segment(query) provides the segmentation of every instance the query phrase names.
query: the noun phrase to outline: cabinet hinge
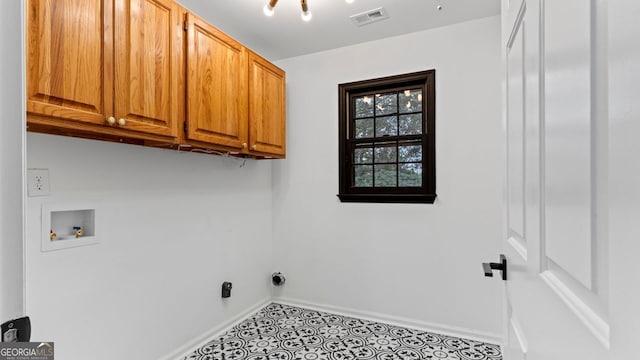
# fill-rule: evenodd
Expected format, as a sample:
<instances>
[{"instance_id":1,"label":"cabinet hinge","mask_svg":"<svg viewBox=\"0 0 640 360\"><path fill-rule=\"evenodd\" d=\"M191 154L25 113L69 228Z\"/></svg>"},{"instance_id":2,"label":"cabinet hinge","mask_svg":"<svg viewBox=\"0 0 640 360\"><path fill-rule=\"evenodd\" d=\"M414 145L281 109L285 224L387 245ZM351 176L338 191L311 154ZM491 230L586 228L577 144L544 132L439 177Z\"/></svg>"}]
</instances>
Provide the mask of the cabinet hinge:
<instances>
[{"instance_id":1,"label":"cabinet hinge","mask_svg":"<svg viewBox=\"0 0 640 360\"><path fill-rule=\"evenodd\" d=\"M184 31L186 32L188 29L188 22L189 21L185 20L183 26Z\"/></svg>"},{"instance_id":2,"label":"cabinet hinge","mask_svg":"<svg viewBox=\"0 0 640 360\"><path fill-rule=\"evenodd\" d=\"M186 120L183 124L183 128L185 133L189 132L188 131L188 126Z\"/></svg>"}]
</instances>

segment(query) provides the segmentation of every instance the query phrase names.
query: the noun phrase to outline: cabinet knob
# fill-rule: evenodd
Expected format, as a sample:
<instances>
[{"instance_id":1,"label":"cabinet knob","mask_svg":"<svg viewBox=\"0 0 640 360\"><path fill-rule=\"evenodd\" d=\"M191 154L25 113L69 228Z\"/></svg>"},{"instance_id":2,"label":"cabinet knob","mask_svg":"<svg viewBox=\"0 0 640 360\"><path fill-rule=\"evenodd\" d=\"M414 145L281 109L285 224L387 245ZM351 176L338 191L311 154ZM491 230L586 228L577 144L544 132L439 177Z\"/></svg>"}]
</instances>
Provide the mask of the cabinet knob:
<instances>
[{"instance_id":1,"label":"cabinet knob","mask_svg":"<svg viewBox=\"0 0 640 360\"><path fill-rule=\"evenodd\" d=\"M116 119L112 116L111 116L106 119L106 120L108 124L113 125L116 123Z\"/></svg>"},{"instance_id":2,"label":"cabinet knob","mask_svg":"<svg viewBox=\"0 0 640 360\"><path fill-rule=\"evenodd\" d=\"M243 143L242 146L243 149L247 148L248 144L247 143Z\"/></svg>"},{"instance_id":3,"label":"cabinet knob","mask_svg":"<svg viewBox=\"0 0 640 360\"><path fill-rule=\"evenodd\" d=\"M257 149L257 145L255 143L253 146L252 144L251 150L256 150Z\"/></svg>"},{"instance_id":4,"label":"cabinet knob","mask_svg":"<svg viewBox=\"0 0 640 360\"><path fill-rule=\"evenodd\" d=\"M127 125L126 124L126 120L124 118L120 118L119 120L118 118L118 125L123 126Z\"/></svg>"}]
</instances>

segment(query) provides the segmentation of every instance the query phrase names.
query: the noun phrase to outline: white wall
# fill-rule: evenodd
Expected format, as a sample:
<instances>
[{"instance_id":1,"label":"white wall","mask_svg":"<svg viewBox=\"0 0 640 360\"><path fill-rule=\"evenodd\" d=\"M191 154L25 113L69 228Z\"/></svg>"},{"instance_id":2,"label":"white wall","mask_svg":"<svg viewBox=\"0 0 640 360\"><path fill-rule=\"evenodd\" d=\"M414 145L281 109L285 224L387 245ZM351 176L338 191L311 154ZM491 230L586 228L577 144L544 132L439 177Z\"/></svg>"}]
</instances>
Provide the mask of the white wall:
<instances>
[{"instance_id":1,"label":"white wall","mask_svg":"<svg viewBox=\"0 0 640 360\"><path fill-rule=\"evenodd\" d=\"M28 168L49 168L51 183L51 196L27 198L27 311L32 316L33 339L55 342L57 358L69 360L94 359L159 359L269 297L272 266L270 254L272 193L271 162L247 160L245 167L239 168L239 162L229 158L30 133L27 138ZM43 203L61 205L77 203L96 205L96 234L102 242L98 245L41 253L40 209ZM226 279L233 282L232 298L223 301L220 296L221 285Z\"/></svg>"},{"instance_id":2,"label":"white wall","mask_svg":"<svg viewBox=\"0 0 640 360\"><path fill-rule=\"evenodd\" d=\"M24 120L22 74L22 41L21 34L23 1L1 1L0 6L0 33L11 36L0 36L0 229L0 323L23 315L23 196L22 192L23 166L23 137Z\"/></svg>"},{"instance_id":3,"label":"white wall","mask_svg":"<svg viewBox=\"0 0 640 360\"><path fill-rule=\"evenodd\" d=\"M288 160L274 164L274 262L287 277L287 284L275 295L288 299L406 318L442 329L460 330L468 329L480 336L497 336L501 331L502 284L498 278L483 278L481 261L497 261L500 250L502 162L500 110L500 17L491 17L461 24L279 61L278 65L288 72ZM338 189L338 84L342 83L436 68L437 136L437 202L433 205L381 204L341 204L336 196Z\"/></svg>"}]
</instances>

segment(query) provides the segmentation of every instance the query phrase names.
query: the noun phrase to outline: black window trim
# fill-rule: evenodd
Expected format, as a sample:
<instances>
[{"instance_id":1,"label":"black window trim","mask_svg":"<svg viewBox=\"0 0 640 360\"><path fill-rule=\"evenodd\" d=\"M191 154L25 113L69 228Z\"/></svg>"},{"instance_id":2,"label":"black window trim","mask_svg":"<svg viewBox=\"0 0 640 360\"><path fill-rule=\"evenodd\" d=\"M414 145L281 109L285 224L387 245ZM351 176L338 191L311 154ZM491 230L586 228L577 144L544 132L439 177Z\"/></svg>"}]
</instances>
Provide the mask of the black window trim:
<instances>
[{"instance_id":1,"label":"black window trim","mask_svg":"<svg viewBox=\"0 0 640 360\"><path fill-rule=\"evenodd\" d=\"M341 202L388 203L435 203L436 195L435 116L436 112L435 105L435 70L424 71L341 84L338 85L339 107L339 191L338 196ZM355 188L351 186L351 177L350 143L355 140L350 140L351 134L349 121L351 117L350 100L356 94L365 92L386 91L405 86L423 87L425 96L426 109L424 109L422 142L424 147L423 156L423 186L418 188Z\"/></svg>"}]
</instances>

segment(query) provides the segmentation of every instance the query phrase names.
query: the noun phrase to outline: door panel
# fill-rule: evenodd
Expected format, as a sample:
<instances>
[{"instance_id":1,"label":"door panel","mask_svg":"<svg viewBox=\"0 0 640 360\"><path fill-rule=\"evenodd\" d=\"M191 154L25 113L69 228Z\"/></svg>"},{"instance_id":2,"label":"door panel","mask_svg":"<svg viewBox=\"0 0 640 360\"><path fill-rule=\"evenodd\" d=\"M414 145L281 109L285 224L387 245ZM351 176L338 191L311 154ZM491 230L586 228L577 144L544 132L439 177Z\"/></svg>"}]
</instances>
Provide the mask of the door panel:
<instances>
[{"instance_id":1,"label":"door panel","mask_svg":"<svg viewBox=\"0 0 640 360\"><path fill-rule=\"evenodd\" d=\"M277 155L285 155L285 72L251 52L250 56L249 117L249 129L251 150L259 152Z\"/></svg>"},{"instance_id":2,"label":"door panel","mask_svg":"<svg viewBox=\"0 0 640 360\"><path fill-rule=\"evenodd\" d=\"M594 246L608 241L591 230L602 226L602 218L591 215L604 210L591 200L601 189L593 184L599 149L593 146L600 140L591 130L595 100L599 105L607 99L597 97L589 81L596 71L590 58L594 44L591 38L591 22L584 23L584 16L592 16L592 1L562 1L524 0L515 17L508 0L503 0L503 37L505 70L506 158L506 204L505 249L510 271L505 291L508 308L505 324L505 359L550 360L570 359L593 360L608 359L609 331L606 302L607 285L592 287L593 279L607 273L607 265L598 249L607 247ZM562 26L561 20L578 24Z\"/></svg>"},{"instance_id":3,"label":"door panel","mask_svg":"<svg viewBox=\"0 0 640 360\"><path fill-rule=\"evenodd\" d=\"M115 118L127 120L124 128L147 133L177 137L178 123L182 118L184 96L180 91L181 76L183 78L182 63L182 18L179 7L171 0L116 0L115 25L115 42L116 46L115 69Z\"/></svg>"},{"instance_id":4,"label":"door panel","mask_svg":"<svg viewBox=\"0 0 640 360\"><path fill-rule=\"evenodd\" d=\"M592 217L591 194L591 65L591 7L589 1L581 0L545 1L544 30L545 96L545 255L561 268L589 289L592 285L591 252L591 230Z\"/></svg>"},{"instance_id":5,"label":"door panel","mask_svg":"<svg viewBox=\"0 0 640 360\"><path fill-rule=\"evenodd\" d=\"M188 14L187 99L187 114L188 128L187 135L189 139L241 149L246 147L248 135L247 129L248 115L248 84L247 75L248 71L247 50L240 44L192 14Z\"/></svg>"},{"instance_id":6,"label":"door panel","mask_svg":"<svg viewBox=\"0 0 640 360\"><path fill-rule=\"evenodd\" d=\"M111 12L112 4L111 0L97 1L73 0L30 0L27 4L27 112L33 114L51 116L75 120L88 123L103 124L105 120L105 115L110 116L112 105L112 92L104 89L112 89L112 45L104 42L105 37L110 40Z\"/></svg>"},{"instance_id":7,"label":"door panel","mask_svg":"<svg viewBox=\"0 0 640 360\"><path fill-rule=\"evenodd\" d=\"M507 81L508 113L509 121L507 125L508 129L508 162L509 176L508 189L509 208L508 217L509 237L513 237L515 241L524 242L525 228L524 219L525 215L524 202L524 85L524 46L522 20L520 19L515 29L507 50L507 57L508 77Z\"/></svg>"},{"instance_id":8,"label":"door panel","mask_svg":"<svg viewBox=\"0 0 640 360\"><path fill-rule=\"evenodd\" d=\"M513 19L513 26L511 31L508 35L508 40L505 52L506 72L507 121L506 125L507 161L507 192L506 201L507 217L505 254L508 258L510 272L508 276L511 282L523 282L528 273L515 271L512 269L526 269L529 255L527 247L531 245L527 239L528 232L532 230L529 226L525 227L525 223L530 224L525 215L529 213L530 208L525 211L525 206L529 206L530 201L524 201L530 197L525 196L525 164L530 164L525 159L525 144L530 144L525 137L525 31L525 25L526 5L514 10L512 1L508 13L509 19ZM520 327L516 329L512 326L519 323L519 313L512 308L511 303L515 296L509 293L514 290L507 286L506 291L507 316L506 323L505 358L522 360L526 359L526 351L521 344L526 336ZM527 178L526 186L531 186L536 183Z\"/></svg>"}]
</instances>

